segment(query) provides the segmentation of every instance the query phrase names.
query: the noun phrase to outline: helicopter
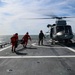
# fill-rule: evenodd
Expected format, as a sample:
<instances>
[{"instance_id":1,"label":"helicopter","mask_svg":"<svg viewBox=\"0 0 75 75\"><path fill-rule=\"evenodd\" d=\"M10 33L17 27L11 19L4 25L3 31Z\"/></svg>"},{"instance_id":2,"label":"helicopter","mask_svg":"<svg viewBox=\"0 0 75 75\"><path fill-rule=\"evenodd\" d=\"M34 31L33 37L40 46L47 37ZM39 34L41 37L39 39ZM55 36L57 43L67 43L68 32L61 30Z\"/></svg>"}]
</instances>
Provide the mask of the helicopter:
<instances>
[{"instance_id":1,"label":"helicopter","mask_svg":"<svg viewBox=\"0 0 75 75\"><path fill-rule=\"evenodd\" d=\"M73 34L71 25L67 25L66 19L65 21L64 18L75 18L75 17L59 17L55 15L44 15L46 16L50 16L52 17L45 18L25 18L29 20L30 19L30 20L33 19L33 20L36 19L34 20L41 19L56 19L55 24L51 24L53 25L49 24L48 23L47 27L50 28L50 33L49 31L50 38L52 41L51 42L52 44L56 42L56 41L60 43L63 43L68 44L72 43L72 40L74 36Z\"/></svg>"},{"instance_id":2,"label":"helicopter","mask_svg":"<svg viewBox=\"0 0 75 75\"><path fill-rule=\"evenodd\" d=\"M52 39L52 43L56 43L54 42L56 41L68 44L73 42L72 41L71 39L72 39L74 35L73 34L71 25L67 25L67 24L66 20L63 20L63 18L70 18L68 17L53 17L53 19L56 18L57 19L55 23L55 24L52 25L48 24L47 27L50 28L50 38Z\"/></svg>"}]
</instances>

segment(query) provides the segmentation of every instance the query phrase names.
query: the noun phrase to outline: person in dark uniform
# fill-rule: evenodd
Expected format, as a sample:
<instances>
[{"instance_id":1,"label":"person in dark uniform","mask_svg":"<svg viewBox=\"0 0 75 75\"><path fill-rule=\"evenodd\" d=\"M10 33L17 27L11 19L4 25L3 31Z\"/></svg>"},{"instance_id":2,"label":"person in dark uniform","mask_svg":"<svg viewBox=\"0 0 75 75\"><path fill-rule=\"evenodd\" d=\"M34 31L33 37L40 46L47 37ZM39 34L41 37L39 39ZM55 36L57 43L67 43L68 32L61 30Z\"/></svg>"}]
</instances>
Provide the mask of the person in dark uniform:
<instances>
[{"instance_id":1,"label":"person in dark uniform","mask_svg":"<svg viewBox=\"0 0 75 75\"><path fill-rule=\"evenodd\" d=\"M39 34L39 38L38 45L40 45L40 42L42 46L43 44L43 38L45 38L45 36L42 30L41 30Z\"/></svg>"}]
</instances>

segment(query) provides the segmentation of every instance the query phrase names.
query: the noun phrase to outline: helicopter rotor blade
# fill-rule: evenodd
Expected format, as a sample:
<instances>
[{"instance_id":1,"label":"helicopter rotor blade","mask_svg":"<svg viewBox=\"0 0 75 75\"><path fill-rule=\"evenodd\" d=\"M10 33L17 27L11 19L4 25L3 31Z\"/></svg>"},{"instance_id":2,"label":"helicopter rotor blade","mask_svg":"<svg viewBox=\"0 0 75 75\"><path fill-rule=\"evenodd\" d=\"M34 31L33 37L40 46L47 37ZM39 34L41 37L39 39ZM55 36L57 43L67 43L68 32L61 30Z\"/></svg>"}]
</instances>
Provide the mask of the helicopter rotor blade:
<instances>
[{"instance_id":1,"label":"helicopter rotor blade","mask_svg":"<svg viewBox=\"0 0 75 75\"><path fill-rule=\"evenodd\" d=\"M48 16L52 18L53 19L58 19L69 18L75 18L75 17L67 16L62 16L62 17L54 15L49 15L43 14L46 16Z\"/></svg>"},{"instance_id":2,"label":"helicopter rotor blade","mask_svg":"<svg viewBox=\"0 0 75 75\"><path fill-rule=\"evenodd\" d=\"M75 17L67 16L57 16L53 14L54 15L44 14L42 15L46 17L39 17L41 18L37 17L29 18L23 18L26 19L30 20L39 19L57 19L70 18L75 18Z\"/></svg>"},{"instance_id":3,"label":"helicopter rotor blade","mask_svg":"<svg viewBox=\"0 0 75 75\"><path fill-rule=\"evenodd\" d=\"M52 18L23 18L26 19L54 19Z\"/></svg>"}]
</instances>

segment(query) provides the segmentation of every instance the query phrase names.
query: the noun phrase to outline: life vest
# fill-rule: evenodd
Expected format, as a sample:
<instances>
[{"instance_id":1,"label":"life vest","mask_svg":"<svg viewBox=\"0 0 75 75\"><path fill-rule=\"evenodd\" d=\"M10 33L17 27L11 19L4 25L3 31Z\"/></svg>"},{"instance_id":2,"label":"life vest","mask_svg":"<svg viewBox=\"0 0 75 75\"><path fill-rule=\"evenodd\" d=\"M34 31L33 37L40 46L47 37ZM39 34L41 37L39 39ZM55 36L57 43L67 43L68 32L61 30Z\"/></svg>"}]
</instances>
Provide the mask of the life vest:
<instances>
[{"instance_id":1,"label":"life vest","mask_svg":"<svg viewBox=\"0 0 75 75\"><path fill-rule=\"evenodd\" d=\"M11 37L11 43L15 43L16 41L15 37L13 37L15 36Z\"/></svg>"}]
</instances>

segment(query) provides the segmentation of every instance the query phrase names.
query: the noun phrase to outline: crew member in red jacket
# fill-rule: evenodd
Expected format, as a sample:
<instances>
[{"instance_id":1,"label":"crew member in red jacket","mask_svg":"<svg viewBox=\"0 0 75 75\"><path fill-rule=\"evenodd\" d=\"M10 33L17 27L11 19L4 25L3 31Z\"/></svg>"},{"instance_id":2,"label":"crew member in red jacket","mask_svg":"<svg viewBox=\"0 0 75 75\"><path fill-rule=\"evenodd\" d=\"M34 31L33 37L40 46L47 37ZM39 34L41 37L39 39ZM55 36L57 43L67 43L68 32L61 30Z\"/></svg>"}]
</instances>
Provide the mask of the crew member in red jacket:
<instances>
[{"instance_id":1,"label":"crew member in red jacket","mask_svg":"<svg viewBox=\"0 0 75 75\"><path fill-rule=\"evenodd\" d=\"M26 48L28 41L29 38L31 41L31 38L28 32L23 36L22 41L23 39L23 47Z\"/></svg>"},{"instance_id":2,"label":"crew member in red jacket","mask_svg":"<svg viewBox=\"0 0 75 75\"><path fill-rule=\"evenodd\" d=\"M12 50L12 52L16 52L15 51L17 47L18 41L18 33L15 33L11 38Z\"/></svg>"}]
</instances>

